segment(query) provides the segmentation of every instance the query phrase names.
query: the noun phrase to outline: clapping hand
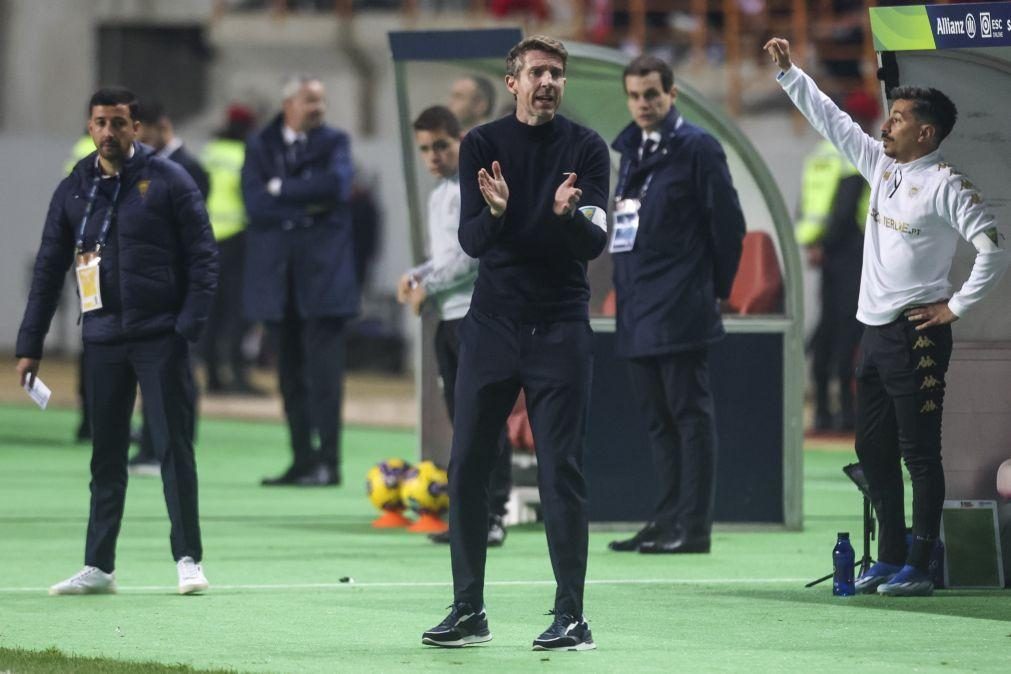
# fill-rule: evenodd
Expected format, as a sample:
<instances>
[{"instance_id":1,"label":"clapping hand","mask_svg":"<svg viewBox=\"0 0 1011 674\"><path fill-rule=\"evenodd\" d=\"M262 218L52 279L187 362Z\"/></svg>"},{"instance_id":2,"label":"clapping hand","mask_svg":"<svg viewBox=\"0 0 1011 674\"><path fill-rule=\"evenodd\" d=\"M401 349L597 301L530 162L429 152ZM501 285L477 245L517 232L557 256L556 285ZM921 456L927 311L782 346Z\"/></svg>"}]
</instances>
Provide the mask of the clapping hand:
<instances>
[{"instance_id":1,"label":"clapping hand","mask_svg":"<svg viewBox=\"0 0 1011 674\"><path fill-rule=\"evenodd\" d=\"M492 161L492 174L482 167L478 173L478 184L482 195L488 205L493 217L497 218L502 216L506 210L509 194L509 190L498 161Z\"/></svg>"},{"instance_id":2,"label":"clapping hand","mask_svg":"<svg viewBox=\"0 0 1011 674\"><path fill-rule=\"evenodd\" d=\"M563 216L572 214L582 196L582 190L575 187L577 176L575 173L569 173L566 178L558 187L555 194L553 211L556 215Z\"/></svg>"}]
</instances>

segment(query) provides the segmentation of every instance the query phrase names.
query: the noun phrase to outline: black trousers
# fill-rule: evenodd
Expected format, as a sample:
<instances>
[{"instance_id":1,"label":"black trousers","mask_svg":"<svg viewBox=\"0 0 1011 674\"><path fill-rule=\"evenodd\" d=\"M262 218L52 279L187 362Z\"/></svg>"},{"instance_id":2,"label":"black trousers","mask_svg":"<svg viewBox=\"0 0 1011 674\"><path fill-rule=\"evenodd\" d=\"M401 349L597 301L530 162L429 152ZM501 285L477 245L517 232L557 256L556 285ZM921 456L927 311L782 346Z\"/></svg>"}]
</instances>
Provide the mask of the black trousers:
<instances>
[{"instance_id":1,"label":"black trousers","mask_svg":"<svg viewBox=\"0 0 1011 674\"><path fill-rule=\"evenodd\" d=\"M865 327L857 368L857 412L856 451L870 488L871 498L879 523L878 560L895 565L910 564L926 571L930 551L939 534L945 487L941 456L941 425L946 373L952 349L951 325L939 326L919 331L904 317L886 325ZM909 471L913 493L913 547L906 550L903 486L900 459Z\"/></svg>"},{"instance_id":2,"label":"black trousers","mask_svg":"<svg viewBox=\"0 0 1011 674\"><path fill-rule=\"evenodd\" d=\"M855 414L855 405L852 390L855 355L862 335L862 326L855 317L859 290L859 265L856 270L844 269L845 276L837 271L826 269L823 273L821 291L821 317L811 341L812 359L812 372L815 386L816 414L823 418L830 414L829 389L831 378L836 377L839 386L841 419L844 427L851 424Z\"/></svg>"},{"instance_id":3,"label":"black trousers","mask_svg":"<svg viewBox=\"0 0 1011 674\"><path fill-rule=\"evenodd\" d=\"M459 355L460 345L458 331L463 319L443 320L437 324L434 342L437 361L443 385L443 395L451 423L455 416L455 389L457 374L459 367ZM499 438L498 458L491 472L489 487L489 503L491 514L500 517L505 517L512 486L512 460L507 431L504 426Z\"/></svg>"},{"instance_id":4,"label":"black trousers","mask_svg":"<svg viewBox=\"0 0 1011 674\"><path fill-rule=\"evenodd\" d=\"M242 313L242 286L245 249L245 234L240 232L218 243L220 272L218 287L200 345L200 354L207 370L208 388L221 389L226 380L222 370L227 369L232 384L243 383L247 381L247 367L242 351L242 342L249 325Z\"/></svg>"},{"instance_id":5,"label":"black trousers","mask_svg":"<svg viewBox=\"0 0 1011 674\"><path fill-rule=\"evenodd\" d=\"M647 424L650 447L660 486L654 521L662 530L673 533L680 530L690 536L709 536L713 518L716 448L715 411L710 389L707 348L652 357L629 359L628 370L634 398Z\"/></svg>"},{"instance_id":6,"label":"black trousers","mask_svg":"<svg viewBox=\"0 0 1011 674\"><path fill-rule=\"evenodd\" d=\"M288 424L294 464L297 469L308 469L319 463L327 465L340 475L340 451L345 352L344 319L332 317L302 319L298 317L291 308L283 321L269 325L276 333L278 348L278 363L279 383ZM318 451L313 444L313 432L318 436Z\"/></svg>"},{"instance_id":7,"label":"black trousers","mask_svg":"<svg viewBox=\"0 0 1011 674\"><path fill-rule=\"evenodd\" d=\"M538 484L550 557L556 582L555 611L582 616L588 535L587 497L582 465L592 368L592 334L587 321L533 324L485 314L472 308L460 327L460 359L456 387L455 429L449 472L451 550L455 601L482 608L489 513L488 494L489 476L499 458L501 431L521 388L525 391L538 460Z\"/></svg>"},{"instance_id":8,"label":"black trousers","mask_svg":"<svg viewBox=\"0 0 1011 674\"><path fill-rule=\"evenodd\" d=\"M88 398L92 412L93 448L91 464L91 503L84 563L111 573L115 567L115 549L123 513L127 483L127 456L130 439L130 421L139 384L143 399L143 413L149 429L153 450L160 461L165 499L171 524L170 537L172 555L177 560L187 555L199 562L203 556L199 523L197 476L192 438L195 420L195 391L189 360L189 345L183 337L172 334L155 338L112 344L86 343L84 347L84 373Z\"/></svg>"}]
</instances>

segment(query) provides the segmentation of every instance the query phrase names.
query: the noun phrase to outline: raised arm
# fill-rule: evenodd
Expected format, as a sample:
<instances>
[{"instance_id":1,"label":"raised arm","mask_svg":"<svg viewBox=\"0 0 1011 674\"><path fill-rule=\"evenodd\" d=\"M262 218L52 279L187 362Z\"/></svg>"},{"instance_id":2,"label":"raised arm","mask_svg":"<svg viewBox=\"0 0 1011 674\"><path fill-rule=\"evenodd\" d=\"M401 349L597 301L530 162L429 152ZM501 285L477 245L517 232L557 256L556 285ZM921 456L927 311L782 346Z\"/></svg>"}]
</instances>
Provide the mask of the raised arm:
<instances>
[{"instance_id":1,"label":"raised arm","mask_svg":"<svg viewBox=\"0 0 1011 674\"><path fill-rule=\"evenodd\" d=\"M765 48L781 71L777 78L784 91L788 94L795 105L808 120L816 131L835 145L869 182L875 167L883 153L880 141L866 134L858 124L817 87L813 79L791 62L789 41L779 38L773 38L766 43Z\"/></svg>"}]
</instances>

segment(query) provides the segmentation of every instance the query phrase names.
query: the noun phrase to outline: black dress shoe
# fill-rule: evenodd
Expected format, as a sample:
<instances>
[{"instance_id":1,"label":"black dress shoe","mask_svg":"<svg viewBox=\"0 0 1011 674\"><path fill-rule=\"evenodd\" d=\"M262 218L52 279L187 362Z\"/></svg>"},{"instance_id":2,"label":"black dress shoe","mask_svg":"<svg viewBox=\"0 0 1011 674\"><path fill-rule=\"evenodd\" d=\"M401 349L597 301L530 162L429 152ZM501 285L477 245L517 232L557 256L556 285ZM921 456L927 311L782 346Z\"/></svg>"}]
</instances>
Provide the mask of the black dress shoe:
<instances>
[{"instance_id":1,"label":"black dress shoe","mask_svg":"<svg viewBox=\"0 0 1011 674\"><path fill-rule=\"evenodd\" d=\"M697 553L710 553L711 541L709 536L688 536L679 534L675 536L666 536L642 543L637 550L641 553L652 554Z\"/></svg>"},{"instance_id":2,"label":"black dress shoe","mask_svg":"<svg viewBox=\"0 0 1011 674\"><path fill-rule=\"evenodd\" d=\"M618 540L612 541L608 544L608 548L613 551L636 551L643 543L655 540L661 536L663 532L653 523L651 522L646 524L643 528L630 538L622 540Z\"/></svg>"},{"instance_id":3,"label":"black dress shoe","mask_svg":"<svg viewBox=\"0 0 1011 674\"><path fill-rule=\"evenodd\" d=\"M450 544L450 534L448 528L446 531L435 533L428 534L428 538L431 542L439 544Z\"/></svg>"},{"instance_id":4,"label":"black dress shoe","mask_svg":"<svg viewBox=\"0 0 1011 674\"><path fill-rule=\"evenodd\" d=\"M320 464L296 480L296 486L338 486L341 482L340 477L335 468L329 466L324 464Z\"/></svg>"},{"instance_id":5,"label":"black dress shoe","mask_svg":"<svg viewBox=\"0 0 1011 674\"><path fill-rule=\"evenodd\" d=\"M312 470L293 465L283 473L275 477L266 477L261 480L261 485L266 486L288 486L297 484L299 480L308 474Z\"/></svg>"}]
</instances>

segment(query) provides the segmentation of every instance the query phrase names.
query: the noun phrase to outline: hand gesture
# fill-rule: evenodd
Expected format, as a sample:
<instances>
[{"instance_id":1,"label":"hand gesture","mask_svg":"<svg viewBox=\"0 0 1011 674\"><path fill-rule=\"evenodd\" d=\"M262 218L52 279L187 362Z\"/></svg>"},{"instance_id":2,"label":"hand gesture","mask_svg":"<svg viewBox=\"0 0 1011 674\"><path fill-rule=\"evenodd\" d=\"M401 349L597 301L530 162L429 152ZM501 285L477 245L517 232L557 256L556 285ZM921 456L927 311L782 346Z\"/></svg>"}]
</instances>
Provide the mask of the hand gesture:
<instances>
[{"instance_id":1,"label":"hand gesture","mask_svg":"<svg viewBox=\"0 0 1011 674\"><path fill-rule=\"evenodd\" d=\"M577 206L582 195L582 190L575 187L577 176L574 172L568 174L567 178L558 187L555 194L553 210L556 215L561 216L570 215Z\"/></svg>"},{"instance_id":2,"label":"hand gesture","mask_svg":"<svg viewBox=\"0 0 1011 674\"><path fill-rule=\"evenodd\" d=\"M33 386L41 362L37 359L29 358L20 358L16 365L16 371L18 372L20 385L24 387L26 382Z\"/></svg>"},{"instance_id":3,"label":"hand gesture","mask_svg":"<svg viewBox=\"0 0 1011 674\"><path fill-rule=\"evenodd\" d=\"M905 315L908 320L917 323L916 330L920 331L930 327L948 324L958 320L959 317L952 312L949 307L947 301L942 301L936 303L915 307L906 311Z\"/></svg>"},{"instance_id":4,"label":"hand gesture","mask_svg":"<svg viewBox=\"0 0 1011 674\"><path fill-rule=\"evenodd\" d=\"M509 194L508 186L501 171L501 167L498 161L492 161L492 174L483 168L478 171L478 184L482 195L488 205L493 217L497 218L502 216L506 210Z\"/></svg>"},{"instance_id":5,"label":"hand gesture","mask_svg":"<svg viewBox=\"0 0 1011 674\"><path fill-rule=\"evenodd\" d=\"M781 71L785 72L789 70L792 66L790 55L790 45L787 39L773 37L766 43L763 49L768 52Z\"/></svg>"}]
</instances>

